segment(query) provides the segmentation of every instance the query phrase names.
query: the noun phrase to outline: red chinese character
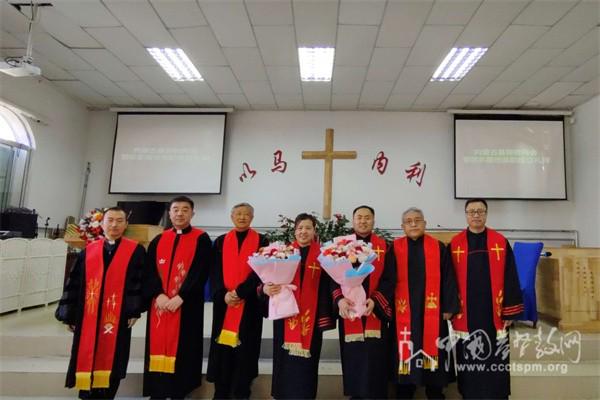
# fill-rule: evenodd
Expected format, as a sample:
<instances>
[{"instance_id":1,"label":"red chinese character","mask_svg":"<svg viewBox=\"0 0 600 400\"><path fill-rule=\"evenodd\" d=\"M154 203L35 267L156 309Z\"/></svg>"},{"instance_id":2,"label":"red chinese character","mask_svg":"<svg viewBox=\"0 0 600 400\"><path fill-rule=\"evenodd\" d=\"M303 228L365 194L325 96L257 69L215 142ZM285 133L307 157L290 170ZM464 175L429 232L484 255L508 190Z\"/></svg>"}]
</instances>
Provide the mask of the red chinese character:
<instances>
[{"instance_id":1,"label":"red chinese character","mask_svg":"<svg viewBox=\"0 0 600 400\"><path fill-rule=\"evenodd\" d=\"M383 151L380 151L377 155L373 162L372 166L372 170L376 168L379 174L382 175L385 173L388 163L388 159L385 155Z\"/></svg>"},{"instance_id":2,"label":"red chinese character","mask_svg":"<svg viewBox=\"0 0 600 400\"><path fill-rule=\"evenodd\" d=\"M423 178L425 173L426 165L427 164L423 164L423 166L421 169L421 164L422 163L418 162L414 164L413 164L408 168L410 169L405 170L406 174L406 177L411 183L413 178L418 178L415 181L419 187L422 185Z\"/></svg>"},{"instance_id":3,"label":"red chinese character","mask_svg":"<svg viewBox=\"0 0 600 400\"><path fill-rule=\"evenodd\" d=\"M240 175L239 180L244 183L244 179L248 179L248 175L249 173L250 177L249 179L252 179L256 174L256 170L252 170L248 164L244 162L243 165L243 173Z\"/></svg>"},{"instance_id":4,"label":"red chinese character","mask_svg":"<svg viewBox=\"0 0 600 400\"><path fill-rule=\"evenodd\" d=\"M274 155L274 168L271 169L271 172L278 172L285 173L287 166L287 162L282 160L282 151L280 150L275 150L277 151L273 153Z\"/></svg>"}]
</instances>

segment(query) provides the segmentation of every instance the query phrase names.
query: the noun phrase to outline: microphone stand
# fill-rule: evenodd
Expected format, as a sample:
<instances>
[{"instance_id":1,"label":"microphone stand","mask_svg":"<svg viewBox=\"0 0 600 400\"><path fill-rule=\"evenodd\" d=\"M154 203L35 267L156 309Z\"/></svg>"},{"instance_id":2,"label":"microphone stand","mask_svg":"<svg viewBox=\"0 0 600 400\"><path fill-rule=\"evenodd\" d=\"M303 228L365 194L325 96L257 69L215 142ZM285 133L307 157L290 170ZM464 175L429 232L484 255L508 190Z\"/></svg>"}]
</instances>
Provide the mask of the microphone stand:
<instances>
[{"instance_id":1,"label":"microphone stand","mask_svg":"<svg viewBox=\"0 0 600 400\"><path fill-rule=\"evenodd\" d=\"M89 176L91 172L91 163L87 161L87 165L86 167L84 181L80 205L79 217L80 219L83 217L84 213L84 207L87 194L88 183L89 181Z\"/></svg>"}]
</instances>

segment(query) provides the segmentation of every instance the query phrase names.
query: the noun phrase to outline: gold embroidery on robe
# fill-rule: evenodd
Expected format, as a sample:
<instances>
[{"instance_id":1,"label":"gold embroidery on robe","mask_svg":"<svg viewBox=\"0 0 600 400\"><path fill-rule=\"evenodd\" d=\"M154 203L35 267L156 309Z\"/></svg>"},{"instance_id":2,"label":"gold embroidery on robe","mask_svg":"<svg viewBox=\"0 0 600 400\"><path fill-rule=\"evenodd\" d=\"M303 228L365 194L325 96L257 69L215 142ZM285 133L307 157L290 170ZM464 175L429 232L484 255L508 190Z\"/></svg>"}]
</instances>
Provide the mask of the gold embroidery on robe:
<instances>
[{"instance_id":1,"label":"gold embroidery on robe","mask_svg":"<svg viewBox=\"0 0 600 400\"><path fill-rule=\"evenodd\" d=\"M96 279L92 279L89 284L86 290L86 298L85 300L86 310L89 314L95 312L97 303L100 295L100 282Z\"/></svg>"},{"instance_id":2,"label":"gold embroidery on robe","mask_svg":"<svg viewBox=\"0 0 600 400\"><path fill-rule=\"evenodd\" d=\"M500 290L496 298L496 311L498 316L501 317L502 313L503 296L503 292L504 291Z\"/></svg>"},{"instance_id":3,"label":"gold embroidery on robe","mask_svg":"<svg viewBox=\"0 0 600 400\"><path fill-rule=\"evenodd\" d=\"M288 324L290 329L293 330L297 327L298 323L298 319L297 316L292 317L288 318Z\"/></svg>"},{"instance_id":4,"label":"gold embroidery on robe","mask_svg":"<svg viewBox=\"0 0 600 400\"><path fill-rule=\"evenodd\" d=\"M306 310L305 314L301 317L301 334L302 336L306 336L310 331L310 326L311 328L310 321L310 310Z\"/></svg>"},{"instance_id":5,"label":"gold embroidery on robe","mask_svg":"<svg viewBox=\"0 0 600 400\"><path fill-rule=\"evenodd\" d=\"M432 291L428 297L427 295L427 303L426 307L430 309L436 309L437 307L437 297L435 296L433 292Z\"/></svg>"},{"instance_id":6,"label":"gold embroidery on robe","mask_svg":"<svg viewBox=\"0 0 600 400\"><path fill-rule=\"evenodd\" d=\"M407 301L406 299L398 299L396 303L396 305L400 313L404 314L408 306Z\"/></svg>"}]
</instances>

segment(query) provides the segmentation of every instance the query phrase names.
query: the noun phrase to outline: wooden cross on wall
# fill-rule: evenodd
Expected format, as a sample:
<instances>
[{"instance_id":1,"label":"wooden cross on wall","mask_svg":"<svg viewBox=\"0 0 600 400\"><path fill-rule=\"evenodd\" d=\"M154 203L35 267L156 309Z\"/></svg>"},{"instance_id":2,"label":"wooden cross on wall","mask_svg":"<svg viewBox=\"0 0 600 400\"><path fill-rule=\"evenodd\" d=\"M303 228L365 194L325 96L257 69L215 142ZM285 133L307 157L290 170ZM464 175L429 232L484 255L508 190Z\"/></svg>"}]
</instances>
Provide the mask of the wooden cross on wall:
<instances>
[{"instance_id":1,"label":"wooden cross on wall","mask_svg":"<svg viewBox=\"0 0 600 400\"><path fill-rule=\"evenodd\" d=\"M334 135L334 130L330 128L326 129L325 151L302 151L302 159L322 159L325 161L324 174L324 191L323 216L325 220L331 219L332 195L332 186L333 164L333 159L357 159L357 151L333 151Z\"/></svg>"}]
</instances>

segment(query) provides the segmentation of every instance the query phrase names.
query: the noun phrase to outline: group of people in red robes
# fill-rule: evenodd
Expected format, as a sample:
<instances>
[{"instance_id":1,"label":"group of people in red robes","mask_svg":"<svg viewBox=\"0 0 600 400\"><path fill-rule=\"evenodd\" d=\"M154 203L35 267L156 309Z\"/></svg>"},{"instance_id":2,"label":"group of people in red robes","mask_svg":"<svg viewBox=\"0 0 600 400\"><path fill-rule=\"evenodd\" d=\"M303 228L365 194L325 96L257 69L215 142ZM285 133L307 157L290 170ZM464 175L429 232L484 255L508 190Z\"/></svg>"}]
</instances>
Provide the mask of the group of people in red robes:
<instances>
[{"instance_id":1,"label":"group of people in red robes","mask_svg":"<svg viewBox=\"0 0 600 400\"><path fill-rule=\"evenodd\" d=\"M423 211L412 206L401 214L404 235L390 243L374 233L375 209L364 204L353 210L352 225L356 238L370 244L377 257L373 262L374 270L362 283L367 297L365 315L354 319L354 304L323 269L318 260L320 245L315 217L304 212L295 217L294 246L302 258L292 283L299 314L273 321L273 363L271 397L278 399L308 399L317 397L320 356L324 331L338 327L344 392L349 398L413 398L417 386L424 386L428 399L442 399L445 386L456 380L462 398L508 398L510 391L508 328L523 310L521 292L511 247L505 237L486 226L488 207L484 199L469 199L464 206L468 228L454 237L448 246L425 233L426 223ZM269 298L281 292L281 285L261 281L248 264L248 257L269 244L265 236L251 228L255 210L248 202L235 205L230 212L234 228L212 241L205 231L191 226L195 205L189 197L179 196L170 201L169 212L172 227L156 237L145 251L142 246L123 236L127 226L127 214L117 206L106 210L102 223L105 237L89 244L80 254L71 271L55 316L75 334L65 386L78 388L80 398L114 398L127 369L132 327L143 312L147 312L143 395L155 399L183 399L201 384L203 356L204 288L208 279L213 303L212 326L206 380L214 384L214 399L250 399L251 385L258 372L263 319L267 314Z\"/></svg>"}]
</instances>

